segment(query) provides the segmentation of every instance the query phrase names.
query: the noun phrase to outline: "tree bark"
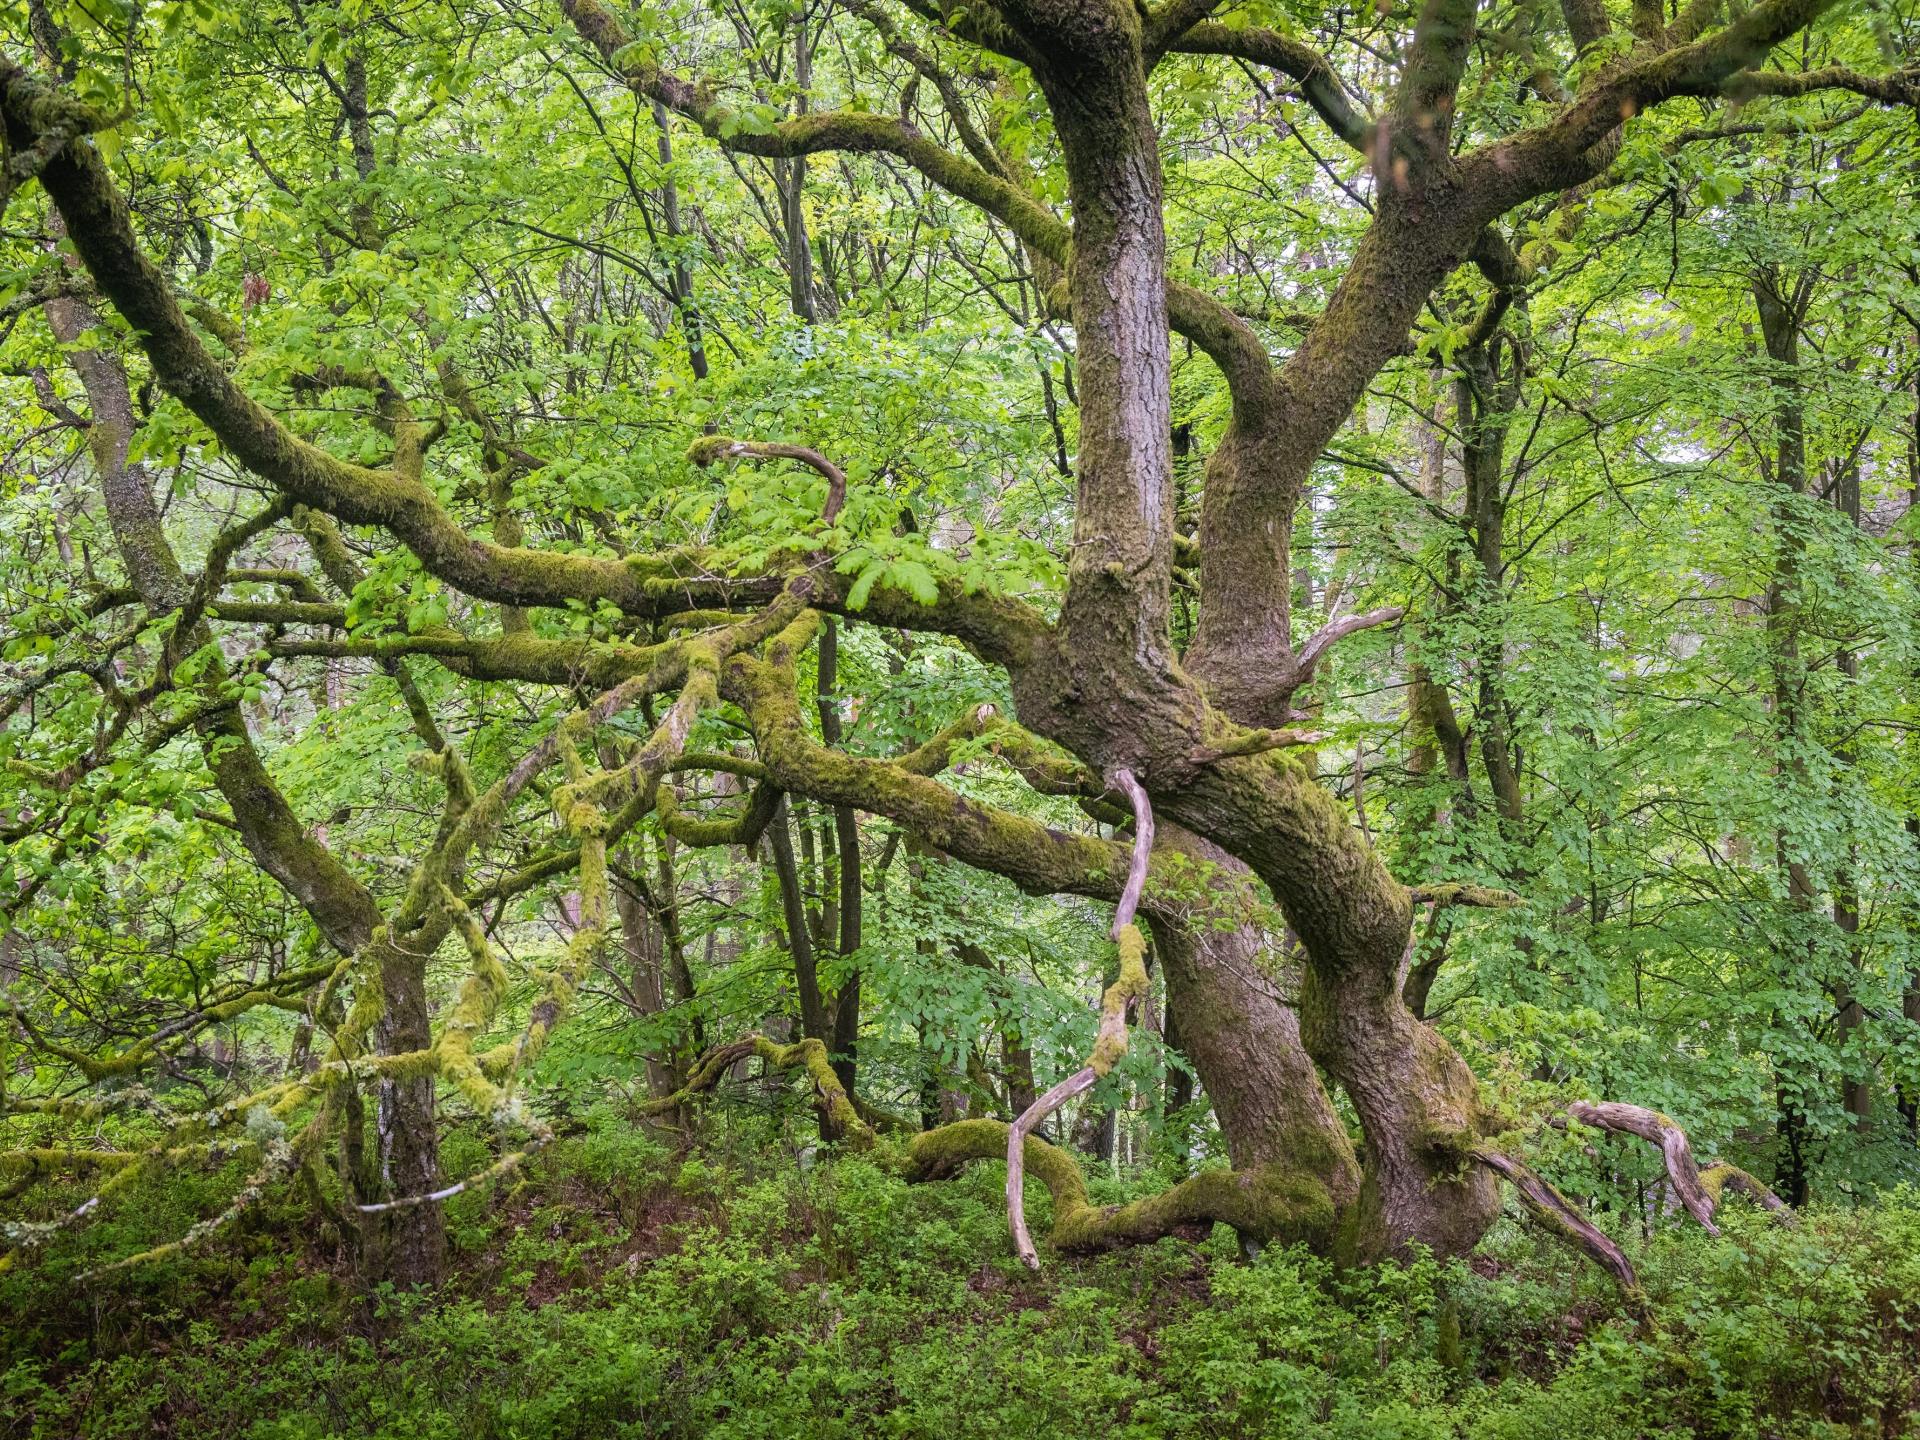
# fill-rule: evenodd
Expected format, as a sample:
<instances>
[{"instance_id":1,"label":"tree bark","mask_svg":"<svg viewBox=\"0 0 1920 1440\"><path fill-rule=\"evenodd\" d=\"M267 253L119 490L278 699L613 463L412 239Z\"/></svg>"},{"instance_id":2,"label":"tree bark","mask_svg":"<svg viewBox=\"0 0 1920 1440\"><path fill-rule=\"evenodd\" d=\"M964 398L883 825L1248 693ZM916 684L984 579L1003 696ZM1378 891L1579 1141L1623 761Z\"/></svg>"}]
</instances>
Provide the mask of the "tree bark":
<instances>
[{"instance_id":1,"label":"tree bark","mask_svg":"<svg viewBox=\"0 0 1920 1440\"><path fill-rule=\"evenodd\" d=\"M1805 796L1809 776L1799 748L1808 741L1804 697L1806 667L1800 644L1799 569L1804 548L1794 503L1805 494L1807 477L1804 402L1799 371L1799 331L1812 280L1791 285L1775 266L1756 269L1750 286L1772 375L1774 439L1772 521L1776 534L1774 570L1765 599L1777 763L1794 790ZM1779 1138L1774 1187L1796 1208L1806 1205L1811 1191L1811 1133L1802 1077L1784 1073L1776 1077L1776 1130ZM1789 913L1806 925L1814 912L1815 890L1811 868L1795 836L1783 825L1774 835L1776 862L1784 879ZM1813 959L1794 934L1778 947L1777 963L1789 974Z\"/></svg>"},{"instance_id":2,"label":"tree bark","mask_svg":"<svg viewBox=\"0 0 1920 1440\"><path fill-rule=\"evenodd\" d=\"M1282 997L1278 978L1269 971L1264 936L1254 923L1209 924L1205 915L1189 926L1149 917L1166 987L1168 1016L1178 1016L1179 1042L1218 1118L1235 1170L1251 1170L1275 1163L1319 1181L1336 1207L1349 1206L1359 1193L1359 1166L1345 1128L1302 1041L1298 1016ZM1211 886L1215 893L1245 892L1252 880L1245 867L1216 846L1176 827L1162 824L1158 831L1165 844L1215 867L1220 873Z\"/></svg>"}]
</instances>

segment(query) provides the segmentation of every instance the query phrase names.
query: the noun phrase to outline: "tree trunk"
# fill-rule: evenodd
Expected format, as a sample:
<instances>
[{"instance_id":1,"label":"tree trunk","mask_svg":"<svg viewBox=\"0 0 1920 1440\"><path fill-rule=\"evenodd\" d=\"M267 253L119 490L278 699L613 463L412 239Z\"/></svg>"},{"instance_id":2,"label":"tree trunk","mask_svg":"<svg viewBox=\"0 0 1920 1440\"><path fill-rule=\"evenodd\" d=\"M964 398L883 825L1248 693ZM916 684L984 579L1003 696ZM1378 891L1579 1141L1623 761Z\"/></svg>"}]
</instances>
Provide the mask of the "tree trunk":
<instances>
[{"instance_id":1,"label":"tree trunk","mask_svg":"<svg viewBox=\"0 0 1920 1440\"><path fill-rule=\"evenodd\" d=\"M1804 402L1798 368L1799 329L1811 282L1789 285L1776 267L1756 270L1751 287L1766 352L1773 365L1774 472L1771 517L1776 537L1774 570L1765 600L1776 753L1781 774L1804 796L1810 779L1800 749L1808 740L1804 698L1806 667L1800 644L1799 568L1804 546L1793 504L1807 489ZM1776 1082L1776 1130L1780 1141L1775 1187L1794 1208L1805 1205L1810 1197L1810 1123L1803 1077L1784 1073ZM1797 838L1783 826L1774 833L1776 862L1785 881L1789 912L1800 921L1777 951L1783 978L1812 960L1803 939L1814 910L1815 892L1811 869Z\"/></svg>"},{"instance_id":2,"label":"tree trunk","mask_svg":"<svg viewBox=\"0 0 1920 1440\"><path fill-rule=\"evenodd\" d=\"M784 796L766 832L780 894L787 947L794 971L803 1037L830 1044L831 1034L827 1010L818 981L812 933L793 844L790 822L791 806Z\"/></svg>"},{"instance_id":3,"label":"tree trunk","mask_svg":"<svg viewBox=\"0 0 1920 1440\"><path fill-rule=\"evenodd\" d=\"M1150 921L1166 987L1168 1016L1177 1016L1181 1048L1193 1066L1218 1119L1235 1169L1248 1170L1276 1164L1317 1179L1337 1208L1351 1204L1359 1192L1359 1168L1347 1132L1303 1044L1298 1017L1282 996L1279 978L1272 971L1263 934L1254 924L1218 925L1203 914L1193 925L1175 925L1158 918ZM1158 836L1165 845L1217 868L1209 888L1215 895L1245 894L1252 881L1247 869L1218 847L1174 826L1162 825Z\"/></svg>"},{"instance_id":4,"label":"tree trunk","mask_svg":"<svg viewBox=\"0 0 1920 1440\"><path fill-rule=\"evenodd\" d=\"M1411 924L1411 899L1300 759L1285 754L1196 758L1217 726L1193 677L1232 719L1254 725L1285 713L1286 607L1285 523L1312 461L1392 348L1431 287L1465 251L1479 226L1457 235L1443 185L1388 189L1375 223L1309 346L1336 346L1312 386L1242 407L1256 385L1239 377L1231 443L1215 454L1202 516L1207 572L1199 627L1183 668L1170 651L1168 595L1172 515L1164 257L1158 151L1132 12L1102 7L1024 22L1062 143L1075 218L1070 298L1079 347L1082 434L1073 553L1060 621L1031 663L1015 671L1014 693L1023 721L1103 770L1124 765L1143 780L1158 814L1235 854L1272 888L1308 952L1298 1018L1307 1050L1346 1090L1365 1129L1367 1167L1338 1248L1366 1261L1419 1241L1442 1255L1469 1251L1499 1211L1498 1182L1464 1157L1498 1122L1482 1107L1476 1078L1448 1043L1409 1012L1397 988ZM1244 525L1261 550L1241 565L1211 546L1231 544L1234 497L1256 508ZM1275 643L1254 648L1218 606L1253 606ZM1386 306L1375 327L1353 335L1330 323L1337 312ZM1232 643L1202 643L1232 629Z\"/></svg>"},{"instance_id":5,"label":"tree trunk","mask_svg":"<svg viewBox=\"0 0 1920 1440\"><path fill-rule=\"evenodd\" d=\"M850 963L863 944L863 911L864 895L861 850L857 811L848 805L832 806L837 898L837 947L843 966ZM835 1072L850 1097L855 1093L861 998L860 976L857 969L848 970L832 1004L832 1035L830 1044ZM837 748L843 741L843 728L837 692L839 624L831 618L823 624L817 671L817 699L823 743Z\"/></svg>"},{"instance_id":6,"label":"tree trunk","mask_svg":"<svg viewBox=\"0 0 1920 1440\"><path fill-rule=\"evenodd\" d=\"M614 899L621 930L621 941L628 968L628 988L635 1011L644 1018L661 1014L666 1008L666 951L664 931L651 911L646 895L624 880L614 886ZM672 1095L683 1083L671 1057L650 1052L646 1057L649 1096L656 1099Z\"/></svg>"}]
</instances>

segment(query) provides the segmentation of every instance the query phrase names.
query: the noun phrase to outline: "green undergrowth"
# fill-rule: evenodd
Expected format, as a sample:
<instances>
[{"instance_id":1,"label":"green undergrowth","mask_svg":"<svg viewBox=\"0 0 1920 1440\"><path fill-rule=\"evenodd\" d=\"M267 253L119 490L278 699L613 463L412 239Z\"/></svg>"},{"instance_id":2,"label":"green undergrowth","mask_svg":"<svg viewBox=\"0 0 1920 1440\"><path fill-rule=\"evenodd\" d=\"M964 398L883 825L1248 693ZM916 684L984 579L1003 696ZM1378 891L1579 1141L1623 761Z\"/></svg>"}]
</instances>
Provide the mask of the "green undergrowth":
<instances>
[{"instance_id":1,"label":"green undergrowth","mask_svg":"<svg viewBox=\"0 0 1920 1440\"><path fill-rule=\"evenodd\" d=\"M981 1165L957 1181L911 1186L864 1159L819 1160L764 1138L676 1157L623 1125L603 1122L556 1146L514 1180L449 1204L452 1279L437 1298L355 1294L348 1257L293 1193L280 1197L199 1253L82 1283L77 1273L219 1208L220 1176L197 1192L177 1173L30 1269L0 1277L0 1437L234 1436L265 1440L601 1437L1305 1437L1766 1437L1920 1434L1920 1193L1896 1192L1870 1208L1815 1213L1793 1230L1731 1205L1722 1239L1672 1227L1629 1240L1645 1281L1651 1319L1631 1318L1599 1275L1521 1230L1503 1228L1471 1263L1419 1263L1345 1276L1295 1251L1242 1261L1230 1233L1072 1261L1051 1254L1037 1277L1009 1257L997 1166ZM481 1150L453 1136L449 1168ZM1046 1233L1046 1198L1034 1187L1035 1232ZM1126 1199L1127 1186L1105 1181L1095 1199Z\"/></svg>"}]
</instances>

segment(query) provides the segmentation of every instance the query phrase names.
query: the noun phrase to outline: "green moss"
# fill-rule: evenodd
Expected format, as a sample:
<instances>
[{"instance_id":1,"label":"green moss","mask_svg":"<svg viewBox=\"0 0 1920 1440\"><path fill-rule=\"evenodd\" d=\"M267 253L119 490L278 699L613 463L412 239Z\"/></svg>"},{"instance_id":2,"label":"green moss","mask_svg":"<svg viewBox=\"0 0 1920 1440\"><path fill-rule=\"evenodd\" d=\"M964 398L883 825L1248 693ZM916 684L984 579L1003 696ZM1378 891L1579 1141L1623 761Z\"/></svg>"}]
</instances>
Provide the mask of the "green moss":
<instances>
[{"instance_id":1,"label":"green moss","mask_svg":"<svg viewBox=\"0 0 1920 1440\"><path fill-rule=\"evenodd\" d=\"M686 453L686 460L695 466L704 468L732 455L744 453L747 447L744 442L728 435L702 435L691 443Z\"/></svg>"},{"instance_id":2,"label":"green moss","mask_svg":"<svg viewBox=\"0 0 1920 1440\"><path fill-rule=\"evenodd\" d=\"M1137 924L1130 922L1122 928L1117 940L1119 953L1119 975L1103 995L1101 1029L1087 1064L1099 1075L1105 1076L1127 1051L1126 1015L1128 1008L1148 994L1150 983L1145 967L1145 937Z\"/></svg>"},{"instance_id":3,"label":"green moss","mask_svg":"<svg viewBox=\"0 0 1920 1440\"><path fill-rule=\"evenodd\" d=\"M1053 1203L1052 1244L1064 1251L1090 1251L1155 1240L1188 1225L1224 1223L1255 1240L1324 1244L1335 1223L1335 1207L1324 1185L1310 1176L1276 1164L1245 1172L1205 1170L1158 1194L1118 1207L1097 1207L1090 1202L1081 1166L1072 1154L1029 1135L1023 1151L1026 1173L1046 1186ZM950 1178L971 1161L1005 1159L1011 1126L999 1121L971 1118L916 1135L907 1146L908 1175L920 1179Z\"/></svg>"}]
</instances>

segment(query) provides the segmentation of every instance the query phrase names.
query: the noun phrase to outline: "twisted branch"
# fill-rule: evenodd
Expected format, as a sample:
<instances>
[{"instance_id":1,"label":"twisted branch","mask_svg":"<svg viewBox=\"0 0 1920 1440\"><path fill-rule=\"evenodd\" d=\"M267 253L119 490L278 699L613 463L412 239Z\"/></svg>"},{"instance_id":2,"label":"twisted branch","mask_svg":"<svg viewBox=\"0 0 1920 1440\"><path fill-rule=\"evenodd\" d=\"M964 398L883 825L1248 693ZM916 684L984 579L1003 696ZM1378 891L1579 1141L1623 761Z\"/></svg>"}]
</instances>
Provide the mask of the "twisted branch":
<instances>
[{"instance_id":1,"label":"twisted branch","mask_svg":"<svg viewBox=\"0 0 1920 1440\"><path fill-rule=\"evenodd\" d=\"M1144 963L1144 936L1134 921L1147 879L1155 825L1149 800L1130 770L1121 766L1112 773L1112 782L1131 802L1135 819L1135 835L1129 871L1110 932L1120 949L1119 976L1103 995L1099 1031L1088 1064L1048 1090L1031 1104L1008 1128L1006 1140L1007 1171L1006 1194L1010 1226L1017 1253L1029 1269L1037 1270L1040 1263L1025 1220L1024 1175L1027 1139L1046 1117L1099 1081L1127 1050L1127 1013L1149 990Z\"/></svg>"}]
</instances>

